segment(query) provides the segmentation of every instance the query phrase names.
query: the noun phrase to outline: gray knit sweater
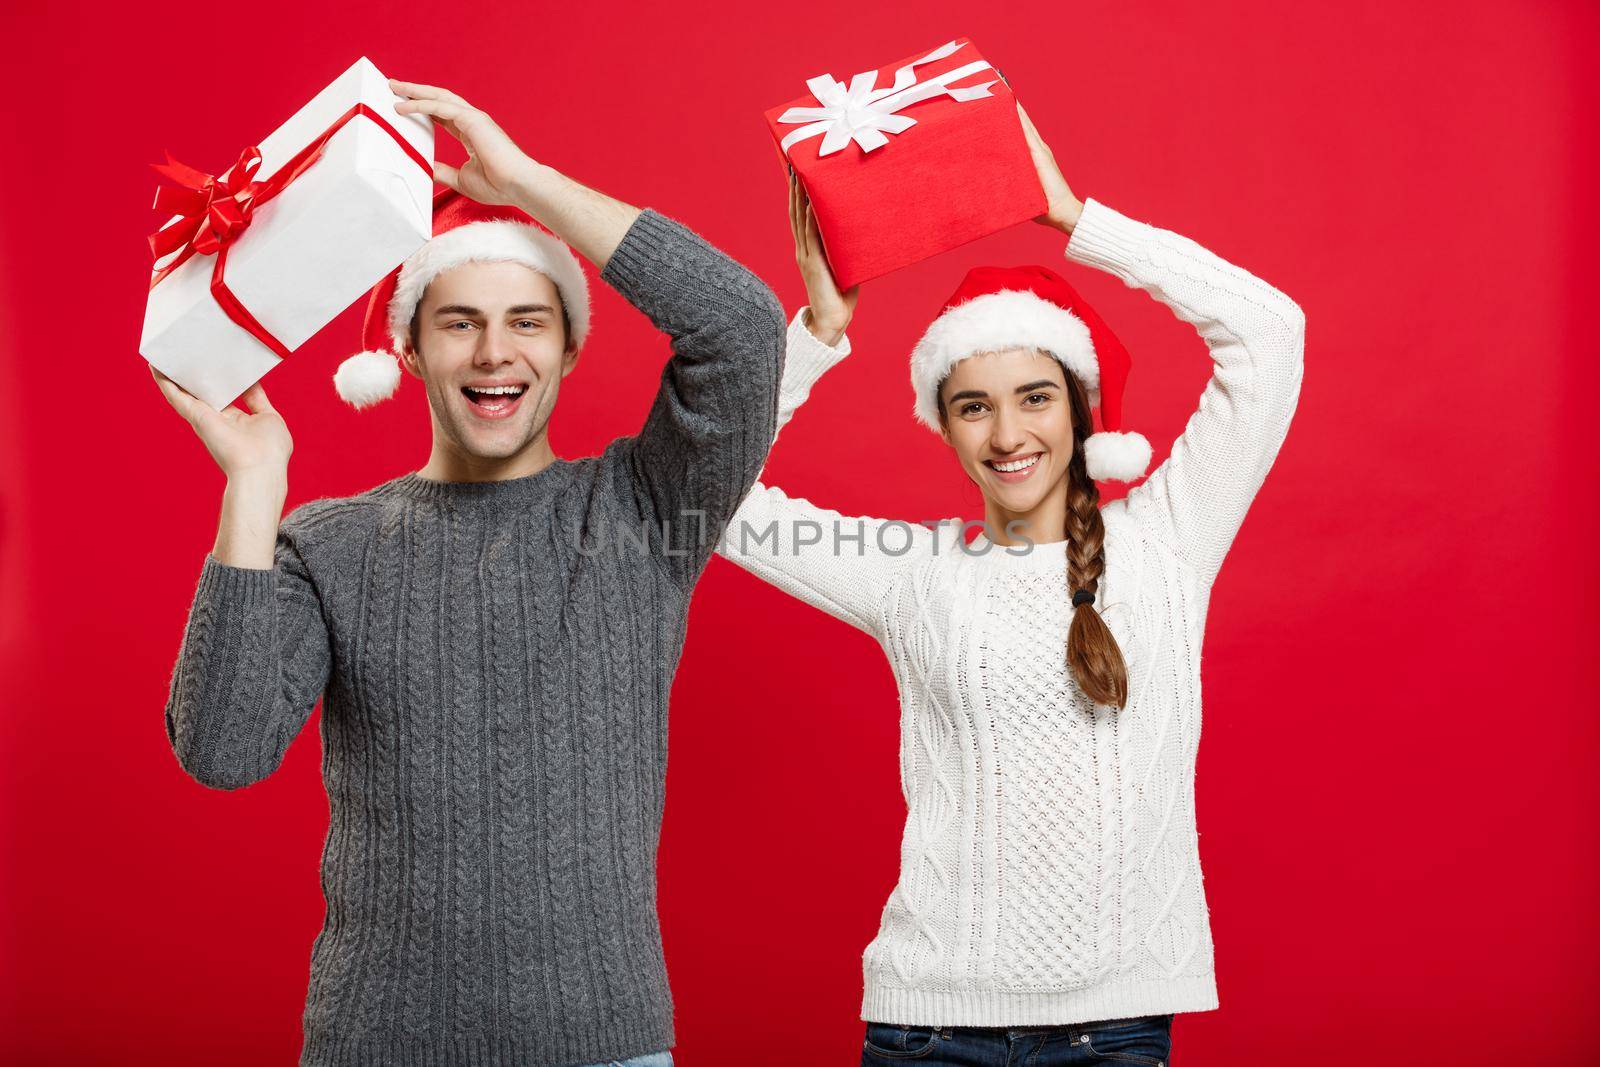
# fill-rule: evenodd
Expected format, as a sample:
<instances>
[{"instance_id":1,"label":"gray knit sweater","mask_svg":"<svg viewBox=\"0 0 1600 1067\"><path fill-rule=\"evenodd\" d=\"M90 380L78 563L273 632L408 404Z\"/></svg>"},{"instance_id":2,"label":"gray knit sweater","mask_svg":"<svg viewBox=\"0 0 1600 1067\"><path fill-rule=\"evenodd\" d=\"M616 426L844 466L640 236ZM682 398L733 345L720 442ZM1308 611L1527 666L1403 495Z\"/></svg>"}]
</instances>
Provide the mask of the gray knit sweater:
<instances>
[{"instance_id":1,"label":"gray knit sweater","mask_svg":"<svg viewBox=\"0 0 1600 1067\"><path fill-rule=\"evenodd\" d=\"M170 688L165 727L180 765L200 783L226 790L246 786L270 775L322 696L323 776L332 815L321 866L327 917L312 947L301 1064L520 1067L621 1059L673 1046L675 1026L656 913L656 852L662 816L669 694L681 650L690 594L729 518L759 473L773 435L786 329L781 306L763 282L681 225L648 210L633 224L601 276L670 336L673 350L643 430L591 457L559 462L532 476L487 483L440 483L409 473L352 498L316 500L294 509L280 524L274 569L243 569L205 558Z\"/></svg>"}]
</instances>

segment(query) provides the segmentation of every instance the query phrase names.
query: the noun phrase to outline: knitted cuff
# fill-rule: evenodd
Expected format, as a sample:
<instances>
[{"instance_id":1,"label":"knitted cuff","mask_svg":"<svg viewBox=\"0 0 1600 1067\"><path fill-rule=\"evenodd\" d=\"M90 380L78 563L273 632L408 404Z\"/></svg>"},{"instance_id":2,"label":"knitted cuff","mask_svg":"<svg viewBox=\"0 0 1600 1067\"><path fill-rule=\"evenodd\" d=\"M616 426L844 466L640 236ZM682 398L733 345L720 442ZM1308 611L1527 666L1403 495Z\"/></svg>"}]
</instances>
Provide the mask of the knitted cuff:
<instances>
[{"instance_id":1,"label":"knitted cuff","mask_svg":"<svg viewBox=\"0 0 1600 1067\"><path fill-rule=\"evenodd\" d=\"M818 339L803 325L807 308L803 306L792 318L788 328L785 361L780 388L784 395L804 399L814 384L832 367L850 354L851 347L848 335L844 335L836 345L830 347Z\"/></svg>"},{"instance_id":2,"label":"knitted cuff","mask_svg":"<svg viewBox=\"0 0 1600 1067\"><path fill-rule=\"evenodd\" d=\"M1148 241L1151 226L1128 217L1092 198L1086 198L1082 212L1065 249L1065 255L1070 260L1104 270L1129 280L1129 267L1138 257L1138 249Z\"/></svg>"},{"instance_id":3,"label":"knitted cuff","mask_svg":"<svg viewBox=\"0 0 1600 1067\"><path fill-rule=\"evenodd\" d=\"M653 274L670 273L673 267L675 252L680 251L682 242L689 233L680 223L645 207L631 225L601 271L602 279L627 295L629 289Z\"/></svg>"},{"instance_id":4,"label":"knitted cuff","mask_svg":"<svg viewBox=\"0 0 1600 1067\"><path fill-rule=\"evenodd\" d=\"M241 568L224 563L208 552L205 558L197 587L196 599L211 603L234 604L247 610L274 603L276 591L276 568Z\"/></svg>"}]
</instances>

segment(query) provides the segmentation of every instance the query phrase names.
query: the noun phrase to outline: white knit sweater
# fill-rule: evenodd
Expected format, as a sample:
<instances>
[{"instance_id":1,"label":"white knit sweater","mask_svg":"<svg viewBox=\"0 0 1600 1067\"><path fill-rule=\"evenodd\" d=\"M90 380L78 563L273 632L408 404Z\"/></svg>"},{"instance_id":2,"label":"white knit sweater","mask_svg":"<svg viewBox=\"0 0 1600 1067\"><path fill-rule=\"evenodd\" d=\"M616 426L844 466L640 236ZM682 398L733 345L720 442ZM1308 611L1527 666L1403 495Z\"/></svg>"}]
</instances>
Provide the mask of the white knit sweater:
<instances>
[{"instance_id":1,"label":"white knit sweater","mask_svg":"<svg viewBox=\"0 0 1600 1067\"><path fill-rule=\"evenodd\" d=\"M963 548L958 519L938 526L841 515L757 482L721 539L720 554L793 595L869 633L882 644L897 679L901 703L900 772L907 809L898 879L864 959L863 1019L893 1024L1000 1026L1061 1024L1135 1015L1210 1010L1218 1005L1195 819L1195 764L1201 725L1200 662L1209 591L1224 557L1284 439L1302 383L1304 313L1287 295L1177 234L1137 222L1090 198L1065 250L1069 259L1105 270L1156 298L1200 332L1215 370L1170 457L1124 498L1104 506L1106 568L1096 601L1129 666L1129 703L1123 711L1094 705L1072 681L1063 656L1070 615L1063 540L1017 555L982 538ZM848 340L831 349L811 336L795 315L781 389L780 428L823 372L848 354ZM1140 366L1159 374L1159 363L1146 353Z\"/></svg>"}]
</instances>

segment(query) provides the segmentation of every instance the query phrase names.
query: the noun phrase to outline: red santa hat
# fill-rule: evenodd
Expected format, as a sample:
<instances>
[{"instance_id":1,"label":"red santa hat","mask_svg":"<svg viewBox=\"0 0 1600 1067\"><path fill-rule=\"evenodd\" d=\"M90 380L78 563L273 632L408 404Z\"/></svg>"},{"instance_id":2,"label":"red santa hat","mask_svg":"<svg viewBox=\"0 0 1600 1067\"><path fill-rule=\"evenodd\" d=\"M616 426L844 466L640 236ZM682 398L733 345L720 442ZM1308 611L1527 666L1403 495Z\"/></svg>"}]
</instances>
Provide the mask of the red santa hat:
<instances>
[{"instance_id":1,"label":"red santa hat","mask_svg":"<svg viewBox=\"0 0 1600 1067\"><path fill-rule=\"evenodd\" d=\"M576 256L565 243L537 225L526 213L509 206L487 206L446 188L436 193L433 203L433 237L371 290L363 326L363 351L343 361L332 378L339 397L359 409L392 397L400 382L401 370L397 355L408 342L411 320L429 284L442 273L463 264L477 262L519 262L546 276L555 286L566 314L573 349L583 345L591 323L587 279Z\"/></svg>"},{"instance_id":2,"label":"red santa hat","mask_svg":"<svg viewBox=\"0 0 1600 1067\"><path fill-rule=\"evenodd\" d=\"M1131 361L1126 349L1094 310L1058 274L1042 266L978 267L970 271L913 349L910 362L916 417L936 433L939 429L938 388L957 363L972 355L1018 347L1039 349L1054 357L1083 384L1091 407L1099 407L1102 430L1089 435L1084 443L1087 474L1095 480L1131 481L1144 476L1153 452L1149 443L1139 432L1121 432L1121 400Z\"/></svg>"}]
</instances>

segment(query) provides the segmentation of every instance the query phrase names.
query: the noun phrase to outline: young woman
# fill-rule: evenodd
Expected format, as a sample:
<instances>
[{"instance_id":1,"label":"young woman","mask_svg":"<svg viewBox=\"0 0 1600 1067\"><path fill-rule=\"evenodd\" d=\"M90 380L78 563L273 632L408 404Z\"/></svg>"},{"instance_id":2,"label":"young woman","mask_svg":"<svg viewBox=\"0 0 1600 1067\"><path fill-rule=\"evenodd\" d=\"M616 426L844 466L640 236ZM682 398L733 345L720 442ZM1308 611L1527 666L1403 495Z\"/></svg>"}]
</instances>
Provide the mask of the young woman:
<instances>
[{"instance_id":1,"label":"young woman","mask_svg":"<svg viewBox=\"0 0 1600 1067\"><path fill-rule=\"evenodd\" d=\"M1065 258L1106 271L1162 302L1206 341L1215 370L1170 457L1123 499L1101 506L1094 476L1133 479L1148 465L1148 446L1136 434L1093 433L1091 406L1113 432L1127 354L1063 280L1045 268L975 270L914 350L917 412L938 431L985 500L984 530L968 545L959 526L846 517L757 482L726 530L719 551L743 568L877 638L891 662L901 698L901 775L907 810L898 880L864 956L864 1064L1058 1065L1108 1062L1165 1065L1173 1014L1218 1007L1193 805L1200 718L1200 654L1209 594L1225 554L1284 439L1302 384L1304 314L1290 297L1183 237L1075 197L1026 115L1021 116L1050 205L1039 221L1069 235ZM846 356L855 296L833 286L803 192L791 190L791 218L810 303L791 322L778 425L794 413L824 370Z\"/></svg>"}]
</instances>

